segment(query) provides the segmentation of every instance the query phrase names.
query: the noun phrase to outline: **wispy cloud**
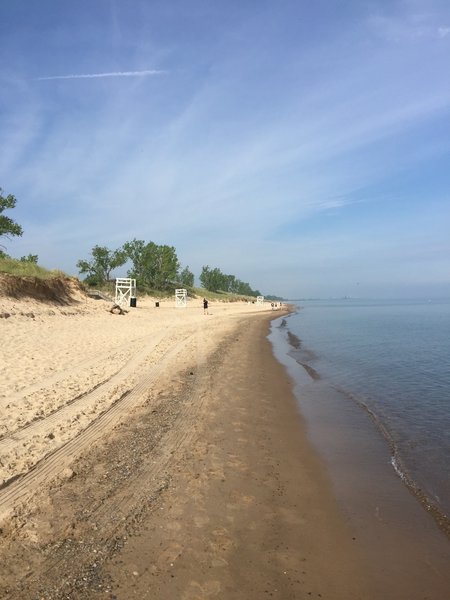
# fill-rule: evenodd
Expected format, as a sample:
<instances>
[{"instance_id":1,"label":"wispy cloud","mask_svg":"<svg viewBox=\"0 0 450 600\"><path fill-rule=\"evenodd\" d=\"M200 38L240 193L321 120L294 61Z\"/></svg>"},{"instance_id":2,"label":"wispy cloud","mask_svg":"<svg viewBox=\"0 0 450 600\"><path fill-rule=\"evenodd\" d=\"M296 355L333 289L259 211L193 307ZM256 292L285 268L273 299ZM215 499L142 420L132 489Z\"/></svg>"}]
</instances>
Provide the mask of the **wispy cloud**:
<instances>
[{"instance_id":1,"label":"wispy cloud","mask_svg":"<svg viewBox=\"0 0 450 600\"><path fill-rule=\"evenodd\" d=\"M140 71L130 71L108 72L101 73L81 74L58 75L52 76L39 77L36 79L40 81L53 80L82 79L89 79L113 77L140 77L160 75L166 73L166 71L160 70L142 70Z\"/></svg>"},{"instance_id":2,"label":"wispy cloud","mask_svg":"<svg viewBox=\"0 0 450 600\"><path fill-rule=\"evenodd\" d=\"M255 23L249 1L238 8L205 8L201 0L175 11L142 8L138 15L125 0L116 0L113 28L106 38L89 32L105 32L103 18L92 23L90 11L73 10L74 22L67 18L68 3L61 4L60 30L40 31L41 11L36 7L32 31L43 38L36 53L36 39L19 27L0 40L0 53L9 59L1 77L10 85L0 109L0 127L8 152L0 155L0 184L19 199L15 215L27 234L10 246L13 255L38 254L43 265L76 273L76 260L85 257L95 242L113 249L134 238L175 245L181 261L198 274L205 260L263 290L284 294L345 295L351 282L361 281L361 273L385 273L385 281L400 282L402 274L430 272L432 260L424 256L433 242L447 244L449 219L447 162L450 91L445 77L450 39L450 8L438 8L443 0L393 0L392 4L372 1L366 13L350 1L337 29L318 2L280 12L269 3ZM433 276L436 283L448 281L449 263L446 251ZM408 248L412 247L429 262L413 267ZM391 259L404 253L404 263Z\"/></svg>"}]
</instances>

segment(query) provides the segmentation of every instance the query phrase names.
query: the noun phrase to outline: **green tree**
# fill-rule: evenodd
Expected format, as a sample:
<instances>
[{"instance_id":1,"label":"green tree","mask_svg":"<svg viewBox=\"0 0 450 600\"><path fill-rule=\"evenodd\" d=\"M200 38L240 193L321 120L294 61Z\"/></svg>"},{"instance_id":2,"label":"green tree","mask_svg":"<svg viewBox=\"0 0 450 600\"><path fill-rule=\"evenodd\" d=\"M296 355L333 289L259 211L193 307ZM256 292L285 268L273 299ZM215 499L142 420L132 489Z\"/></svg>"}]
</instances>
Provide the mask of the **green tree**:
<instances>
[{"instance_id":1,"label":"green tree","mask_svg":"<svg viewBox=\"0 0 450 600\"><path fill-rule=\"evenodd\" d=\"M237 293L244 295L250 295L250 296L254 295L254 293L251 287L248 283L244 282L238 280L237 291Z\"/></svg>"},{"instance_id":2,"label":"green tree","mask_svg":"<svg viewBox=\"0 0 450 600\"><path fill-rule=\"evenodd\" d=\"M115 250L110 250L106 247L95 245L91 252L92 259L90 261L80 260L76 264L81 274L87 274L86 282L95 285L110 281L111 277L111 273L114 269L124 265L127 259L127 255L122 248Z\"/></svg>"},{"instance_id":3,"label":"green tree","mask_svg":"<svg viewBox=\"0 0 450 600\"><path fill-rule=\"evenodd\" d=\"M160 245L156 247L154 266L153 285L156 289L164 289L173 285L176 281L180 264L177 257L176 250L173 246L164 245Z\"/></svg>"},{"instance_id":4,"label":"green tree","mask_svg":"<svg viewBox=\"0 0 450 600\"><path fill-rule=\"evenodd\" d=\"M27 262L35 264L38 264L38 255L35 255L29 254L26 256L22 256L20 259L21 262Z\"/></svg>"},{"instance_id":5,"label":"green tree","mask_svg":"<svg viewBox=\"0 0 450 600\"><path fill-rule=\"evenodd\" d=\"M216 292L221 291L228 291L228 276L221 272L220 268L214 268L212 269L208 266L204 266L201 273L200 277L200 281L203 287L208 290Z\"/></svg>"},{"instance_id":6,"label":"green tree","mask_svg":"<svg viewBox=\"0 0 450 600\"><path fill-rule=\"evenodd\" d=\"M127 274L130 278L136 279L138 285L145 285L146 283L145 271L146 257L146 243L142 240L137 240L135 237L131 242L127 242L123 245L123 249L127 257L131 262L132 265Z\"/></svg>"},{"instance_id":7,"label":"green tree","mask_svg":"<svg viewBox=\"0 0 450 600\"><path fill-rule=\"evenodd\" d=\"M259 291L252 290L251 286L247 283L239 280L233 275L227 275L223 273L217 268L212 269L208 266L204 266L199 279L204 288L210 291L222 291L245 295L256 296L261 295Z\"/></svg>"},{"instance_id":8,"label":"green tree","mask_svg":"<svg viewBox=\"0 0 450 600\"><path fill-rule=\"evenodd\" d=\"M10 194L6 196L3 196L3 191L0 187L0 237L4 236L8 239L12 236L22 236L23 232L22 227L12 219L4 215L3 213L5 210L15 208L17 200L14 196Z\"/></svg>"},{"instance_id":9,"label":"green tree","mask_svg":"<svg viewBox=\"0 0 450 600\"><path fill-rule=\"evenodd\" d=\"M158 245L153 242L146 243L142 240L135 240L125 243L123 248L127 256L132 262L132 266L128 273L128 276L137 280L138 285L144 286L158 290L163 290L173 285L177 280L177 276L179 268L179 262L177 257L176 250L173 246L163 245Z\"/></svg>"},{"instance_id":10,"label":"green tree","mask_svg":"<svg viewBox=\"0 0 450 600\"><path fill-rule=\"evenodd\" d=\"M233 275L227 275L227 291L231 293L237 293L238 291L238 286L239 280Z\"/></svg>"},{"instance_id":11,"label":"green tree","mask_svg":"<svg viewBox=\"0 0 450 600\"><path fill-rule=\"evenodd\" d=\"M201 283L202 287L210 291L215 291L216 286L215 277L212 269L207 265L202 267L202 270L199 278Z\"/></svg>"},{"instance_id":12,"label":"green tree","mask_svg":"<svg viewBox=\"0 0 450 600\"><path fill-rule=\"evenodd\" d=\"M194 274L189 270L189 266L186 266L179 274L178 279L180 283L186 287L193 287L194 285Z\"/></svg>"}]
</instances>

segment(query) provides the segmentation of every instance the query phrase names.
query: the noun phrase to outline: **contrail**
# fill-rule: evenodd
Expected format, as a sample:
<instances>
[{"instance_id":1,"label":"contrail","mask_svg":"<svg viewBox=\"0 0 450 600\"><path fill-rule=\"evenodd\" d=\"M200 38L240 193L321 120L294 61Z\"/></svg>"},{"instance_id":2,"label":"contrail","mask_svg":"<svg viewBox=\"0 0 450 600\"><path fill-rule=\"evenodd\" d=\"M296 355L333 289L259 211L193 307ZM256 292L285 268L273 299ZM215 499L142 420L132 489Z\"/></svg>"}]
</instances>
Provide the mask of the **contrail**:
<instances>
[{"instance_id":1,"label":"contrail","mask_svg":"<svg viewBox=\"0 0 450 600\"><path fill-rule=\"evenodd\" d=\"M95 78L118 77L139 77L163 74L166 71L158 70L144 70L140 71L133 71L111 72L102 73L84 74L77 74L61 75L41 77L36 79L42 81L47 80L72 79L91 79Z\"/></svg>"}]
</instances>

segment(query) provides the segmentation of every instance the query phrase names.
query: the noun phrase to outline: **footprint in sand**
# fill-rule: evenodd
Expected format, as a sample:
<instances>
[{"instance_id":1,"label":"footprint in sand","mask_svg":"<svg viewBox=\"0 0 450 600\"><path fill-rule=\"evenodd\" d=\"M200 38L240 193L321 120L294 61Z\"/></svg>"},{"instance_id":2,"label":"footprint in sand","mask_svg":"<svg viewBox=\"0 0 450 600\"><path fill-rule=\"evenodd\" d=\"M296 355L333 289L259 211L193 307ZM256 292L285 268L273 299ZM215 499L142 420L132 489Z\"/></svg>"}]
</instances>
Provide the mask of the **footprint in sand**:
<instances>
[{"instance_id":1,"label":"footprint in sand","mask_svg":"<svg viewBox=\"0 0 450 600\"><path fill-rule=\"evenodd\" d=\"M189 588L185 590L182 596L182 600L205 600L203 599L216 596L220 593L221 589L221 583L215 580L212 580L201 583L194 581L190 581Z\"/></svg>"}]
</instances>

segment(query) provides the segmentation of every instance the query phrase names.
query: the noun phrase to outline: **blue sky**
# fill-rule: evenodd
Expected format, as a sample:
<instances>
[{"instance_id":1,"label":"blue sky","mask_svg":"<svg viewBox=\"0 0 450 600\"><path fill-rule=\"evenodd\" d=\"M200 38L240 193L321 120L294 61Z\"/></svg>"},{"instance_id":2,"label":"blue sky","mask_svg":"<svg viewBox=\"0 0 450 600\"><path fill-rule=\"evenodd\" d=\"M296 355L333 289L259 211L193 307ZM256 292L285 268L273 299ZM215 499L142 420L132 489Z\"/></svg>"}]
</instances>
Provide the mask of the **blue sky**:
<instances>
[{"instance_id":1,"label":"blue sky","mask_svg":"<svg viewBox=\"0 0 450 600\"><path fill-rule=\"evenodd\" d=\"M0 187L18 198L17 208L8 213L24 227L24 237L5 242L10 255L38 254L41 265L77 275L76 261L88 256L95 243L115 249L133 238L176 246L179 260L198 276L203 265L218 266L264 292L291 297L361 296L365 297L450 296L450 2L446 0L281 0L277 2L261 0L76 0L0 0L0 138Z\"/></svg>"}]
</instances>

